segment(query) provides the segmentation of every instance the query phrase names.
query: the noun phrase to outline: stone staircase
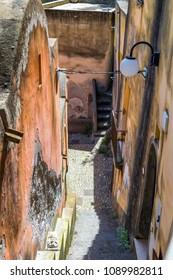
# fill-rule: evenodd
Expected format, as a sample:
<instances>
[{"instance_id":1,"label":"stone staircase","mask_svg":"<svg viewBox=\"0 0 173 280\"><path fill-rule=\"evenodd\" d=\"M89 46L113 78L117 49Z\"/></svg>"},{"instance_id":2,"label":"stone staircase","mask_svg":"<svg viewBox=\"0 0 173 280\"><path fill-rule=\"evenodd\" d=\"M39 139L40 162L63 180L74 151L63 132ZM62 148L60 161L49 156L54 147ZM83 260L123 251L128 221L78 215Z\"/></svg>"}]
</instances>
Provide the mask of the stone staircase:
<instances>
[{"instance_id":1,"label":"stone staircase","mask_svg":"<svg viewBox=\"0 0 173 280\"><path fill-rule=\"evenodd\" d=\"M104 136L107 130L111 125L111 120L112 102L112 92L110 89L109 91L103 92L102 93L98 92L97 93L97 99L96 97L97 103L97 131L95 134L95 136Z\"/></svg>"},{"instance_id":2,"label":"stone staircase","mask_svg":"<svg viewBox=\"0 0 173 280\"><path fill-rule=\"evenodd\" d=\"M44 248L45 249L41 251L37 251L36 260L65 260L67 256L69 248L70 247L73 235L76 217L76 195L73 193L69 193L67 196L66 202L62 212L62 217L57 217L55 224L52 230L49 231L47 235L46 242Z\"/></svg>"}]
</instances>

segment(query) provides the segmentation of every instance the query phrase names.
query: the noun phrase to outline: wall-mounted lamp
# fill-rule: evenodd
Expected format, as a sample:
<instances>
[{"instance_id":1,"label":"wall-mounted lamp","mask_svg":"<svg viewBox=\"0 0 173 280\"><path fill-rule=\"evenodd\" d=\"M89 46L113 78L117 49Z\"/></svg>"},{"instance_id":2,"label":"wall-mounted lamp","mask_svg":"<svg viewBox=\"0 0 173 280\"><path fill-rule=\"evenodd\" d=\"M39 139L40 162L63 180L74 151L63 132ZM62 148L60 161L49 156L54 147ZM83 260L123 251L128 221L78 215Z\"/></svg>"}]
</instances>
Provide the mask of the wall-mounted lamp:
<instances>
[{"instance_id":1,"label":"wall-mounted lamp","mask_svg":"<svg viewBox=\"0 0 173 280\"><path fill-rule=\"evenodd\" d=\"M154 51L154 50L150 43L149 43L145 41L140 41L138 42L132 46L130 53L130 55L125 57L121 62L120 65L120 70L123 75L127 77L131 77L137 74L137 73L141 73L144 71L139 71L139 65L138 61L133 55L133 51L135 47L141 44L145 44L149 46L151 50L152 53L151 58L151 65L156 66L160 65L159 64L159 62L160 52Z\"/></svg>"}]
</instances>

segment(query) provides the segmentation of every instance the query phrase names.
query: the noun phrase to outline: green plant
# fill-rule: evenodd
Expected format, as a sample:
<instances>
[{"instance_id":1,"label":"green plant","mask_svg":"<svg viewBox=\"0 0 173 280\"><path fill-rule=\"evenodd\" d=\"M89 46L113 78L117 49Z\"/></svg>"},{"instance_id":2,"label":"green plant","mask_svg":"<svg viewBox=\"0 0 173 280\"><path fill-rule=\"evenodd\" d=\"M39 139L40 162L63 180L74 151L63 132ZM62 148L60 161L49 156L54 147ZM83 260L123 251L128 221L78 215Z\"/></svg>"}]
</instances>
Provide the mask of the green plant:
<instances>
[{"instance_id":1,"label":"green plant","mask_svg":"<svg viewBox=\"0 0 173 280\"><path fill-rule=\"evenodd\" d=\"M104 137L102 141L102 144L106 145L110 145L109 144L111 140L111 136L108 135Z\"/></svg>"},{"instance_id":2,"label":"green plant","mask_svg":"<svg viewBox=\"0 0 173 280\"><path fill-rule=\"evenodd\" d=\"M90 137L92 133L92 125L91 124L87 124L84 131L84 135L87 135L85 136Z\"/></svg>"},{"instance_id":3,"label":"green plant","mask_svg":"<svg viewBox=\"0 0 173 280\"><path fill-rule=\"evenodd\" d=\"M128 231L122 226L118 226L116 230L117 232L117 234L120 240L120 244L127 250L131 251L131 246L130 244Z\"/></svg>"},{"instance_id":4,"label":"green plant","mask_svg":"<svg viewBox=\"0 0 173 280\"><path fill-rule=\"evenodd\" d=\"M99 148L98 151L100 154L103 154L107 156L109 154L110 150L109 144L111 140L111 137L109 136L105 136L103 139Z\"/></svg>"},{"instance_id":5,"label":"green plant","mask_svg":"<svg viewBox=\"0 0 173 280\"><path fill-rule=\"evenodd\" d=\"M111 219L113 220L117 219L117 215L114 213L113 212L110 216Z\"/></svg>"},{"instance_id":6,"label":"green plant","mask_svg":"<svg viewBox=\"0 0 173 280\"><path fill-rule=\"evenodd\" d=\"M101 144L98 150L99 153L104 155L108 155L109 153L109 147L107 145Z\"/></svg>"}]
</instances>

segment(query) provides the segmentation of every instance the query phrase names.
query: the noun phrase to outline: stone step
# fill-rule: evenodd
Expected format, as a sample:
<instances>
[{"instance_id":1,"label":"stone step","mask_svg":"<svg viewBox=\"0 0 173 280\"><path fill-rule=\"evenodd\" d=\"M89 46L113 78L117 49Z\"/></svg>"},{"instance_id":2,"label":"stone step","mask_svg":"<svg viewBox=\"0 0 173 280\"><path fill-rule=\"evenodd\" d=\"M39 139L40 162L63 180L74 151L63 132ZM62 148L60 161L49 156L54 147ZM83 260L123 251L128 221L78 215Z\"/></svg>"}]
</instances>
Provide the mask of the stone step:
<instances>
[{"instance_id":1,"label":"stone step","mask_svg":"<svg viewBox=\"0 0 173 280\"><path fill-rule=\"evenodd\" d=\"M110 122L108 121L99 121L97 124L98 129L99 128L108 127L110 126Z\"/></svg>"},{"instance_id":2,"label":"stone step","mask_svg":"<svg viewBox=\"0 0 173 280\"><path fill-rule=\"evenodd\" d=\"M66 255L67 255L70 244L70 238L69 227L69 223L67 218L58 218L55 226L55 231L58 235L59 236L63 235L63 240L62 244L63 248L62 247L63 255L63 259L65 259Z\"/></svg>"},{"instance_id":3,"label":"stone step","mask_svg":"<svg viewBox=\"0 0 173 280\"><path fill-rule=\"evenodd\" d=\"M97 137L104 137L107 131L106 129L98 129L97 132L94 133L94 136Z\"/></svg>"},{"instance_id":4,"label":"stone step","mask_svg":"<svg viewBox=\"0 0 173 280\"><path fill-rule=\"evenodd\" d=\"M105 120L110 119L110 114L108 113L101 113L97 115L97 119L100 120Z\"/></svg>"},{"instance_id":5,"label":"stone step","mask_svg":"<svg viewBox=\"0 0 173 280\"><path fill-rule=\"evenodd\" d=\"M67 195L65 207L68 208L72 208L73 210L73 215L75 220L76 218L76 194L74 193L68 193Z\"/></svg>"},{"instance_id":6,"label":"stone step","mask_svg":"<svg viewBox=\"0 0 173 280\"><path fill-rule=\"evenodd\" d=\"M111 102L112 102L110 98L106 97L99 97L97 100L97 104L111 104Z\"/></svg>"},{"instance_id":7,"label":"stone step","mask_svg":"<svg viewBox=\"0 0 173 280\"><path fill-rule=\"evenodd\" d=\"M55 223L53 227L53 230L48 232L45 244L43 251L38 251L37 253L36 260L62 260L66 259L71 242L74 230L74 228L76 217L76 196L74 193L71 193L67 194L65 206L63 209L61 218L57 217L55 220Z\"/></svg>"},{"instance_id":8,"label":"stone step","mask_svg":"<svg viewBox=\"0 0 173 280\"><path fill-rule=\"evenodd\" d=\"M71 242L73 230L74 228L75 220L73 208L64 207L66 208L64 208L63 209L62 218L67 219L68 219L69 225L69 235L70 235L69 237Z\"/></svg>"},{"instance_id":9,"label":"stone step","mask_svg":"<svg viewBox=\"0 0 173 280\"><path fill-rule=\"evenodd\" d=\"M97 106L97 111L98 111L101 112L99 111L103 112L107 111L110 112L111 110L111 106L99 106L101 105Z\"/></svg>"},{"instance_id":10,"label":"stone step","mask_svg":"<svg viewBox=\"0 0 173 280\"><path fill-rule=\"evenodd\" d=\"M97 96L101 96L108 97L112 98L112 91L108 91L106 92L97 92Z\"/></svg>"},{"instance_id":11,"label":"stone step","mask_svg":"<svg viewBox=\"0 0 173 280\"><path fill-rule=\"evenodd\" d=\"M36 260L55 260L55 252L53 251L37 251Z\"/></svg>"}]
</instances>

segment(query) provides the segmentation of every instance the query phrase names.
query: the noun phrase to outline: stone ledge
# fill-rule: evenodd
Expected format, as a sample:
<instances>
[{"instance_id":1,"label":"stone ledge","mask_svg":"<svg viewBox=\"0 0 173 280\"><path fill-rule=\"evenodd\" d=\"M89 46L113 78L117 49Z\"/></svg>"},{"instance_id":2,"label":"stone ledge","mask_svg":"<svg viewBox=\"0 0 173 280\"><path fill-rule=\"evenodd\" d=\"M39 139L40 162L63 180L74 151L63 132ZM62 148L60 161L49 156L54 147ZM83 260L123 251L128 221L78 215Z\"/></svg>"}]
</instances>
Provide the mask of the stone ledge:
<instances>
[{"instance_id":1,"label":"stone ledge","mask_svg":"<svg viewBox=\"0 0 173 280\"><path fill-rule=\"evenodd\" d=\"M69 223L68 219L60 218L58 218L57 221L55 228L55 232L59 235L61 235L62 233L63 239L63 245L62 249L63 253L63 259L65 259L66 255L67 255L70 244L69 239L70 239L69 234Z\"/></svg>"},{"instance_id":2,"label":"stone ledge","mask_svg":"<svg viewBox=\"0 0 173 280\"><path fill-rule=\"evenodd\" d=\"M42 251L38 251L37 253L36 260L62 260L66 259L70 245L72 240L74 229L76 217L76 195L73 193L68 193L67 196L65 207L63 208L62 217L60 218L58 217L55 223L54 229L53 230L48 232L45 247L46 248ZM49 240L51 235L54 240L52 240L56 242L57 240L58 245L53 248L48 247L48 238Z\"/></svg>"},{"instance_id":3,"label":"stone ledge","mask_svg":"<svg viewBox=\"0 0 173 280\"><path fill-rule=\"evenodd\" d=\"M136 256L138 260L147 260L147 254L148 244L148 240L146 239L140 239L134 238L134 246L136 254Z\"/></svg>"},{"instance_id":4,"label":"stone ledge","mask_svg":"<svg viewBox=\"0 0 173 280\"><path fill-rule=\"evenodd\" d=\"M68 0L59 0L55 1L49 2L43 4L43 7L46 8L51 8L62 5L67 4L71 1Z\"/></svg>"},{"instance_id":5,"label":"stone ledge","mask_svg":"<svg viewBox=\"0 0 173 280\"><path fill-rule=\"evenodd\" d=\"M76 221L76 195L73 193L69 193L71 194L68 194L65 206L68 208L73 208L73 215Z\"/></svg>"},{"instance_id":6,"label":"stone ledge","mask_svg":"<svg viewBox=\"0 0 173 280\"><path fill-rule=\"evenodd\" d=\"M36 260L54 260L55 258L55 252L49 251L37 251Z\"/></svg>"}]
</instances>

